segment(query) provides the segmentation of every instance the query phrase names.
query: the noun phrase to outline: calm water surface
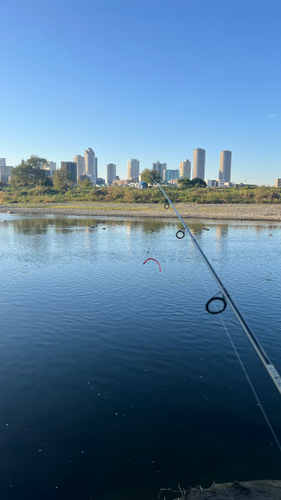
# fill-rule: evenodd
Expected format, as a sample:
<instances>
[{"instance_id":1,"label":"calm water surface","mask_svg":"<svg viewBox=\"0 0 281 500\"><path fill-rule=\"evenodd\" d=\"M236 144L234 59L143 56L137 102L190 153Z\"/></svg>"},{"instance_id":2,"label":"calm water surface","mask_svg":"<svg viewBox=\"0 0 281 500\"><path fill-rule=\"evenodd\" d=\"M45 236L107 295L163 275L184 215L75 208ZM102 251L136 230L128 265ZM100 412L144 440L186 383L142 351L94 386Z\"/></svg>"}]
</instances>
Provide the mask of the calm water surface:
<instances>
[{"instance_id":1,"label":"calm water surface","mask_svg":"<svg viewBox=\"0 0 281 500\"><path fill-rule=\"evenodd\" d=\"M199 484L206 488L213 482L273 478L280 478L281 458L231 346L220 318L206 313L205 302L219 290L189 238L175 239L175 232L181 227L176 221L138 220L105 220L90 218L31 218L0 214L0 326L0 406L0 498L7 500L63 500L156 499L161 487L175 488L179 482L184 489ZM190 227L241 311L277 368L281 372L281 287L280 282L281 226L277 224L191 221ZM277 434L281 440L281 399L231 311L228 307L222 316ZM158 259L162 267L161 274L155 262L142 263L148 256Z\"/></svg>"}]
</instances>

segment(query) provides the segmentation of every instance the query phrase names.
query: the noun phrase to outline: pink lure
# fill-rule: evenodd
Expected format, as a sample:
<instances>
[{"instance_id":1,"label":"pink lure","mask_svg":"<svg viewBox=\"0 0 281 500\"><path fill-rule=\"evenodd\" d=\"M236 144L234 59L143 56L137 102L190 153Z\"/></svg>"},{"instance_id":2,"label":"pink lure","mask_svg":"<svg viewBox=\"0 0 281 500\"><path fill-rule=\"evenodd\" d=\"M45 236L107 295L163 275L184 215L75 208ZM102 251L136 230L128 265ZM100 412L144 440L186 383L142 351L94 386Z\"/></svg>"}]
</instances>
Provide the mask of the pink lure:
<instances>
[{"instance_id":1,"label":"pink lure","mask_svg":"<svg viewBox=\"0 0 281 500\"><path fill-rule=\"evenodd\" d=\"M148 258L148 260L147 258L143 264L146 264L149 260L153 260L154 261L158 264L160 273L161 271L161 267L159 263L156 259L152 258Z\"/></svg>"}]
</instances>

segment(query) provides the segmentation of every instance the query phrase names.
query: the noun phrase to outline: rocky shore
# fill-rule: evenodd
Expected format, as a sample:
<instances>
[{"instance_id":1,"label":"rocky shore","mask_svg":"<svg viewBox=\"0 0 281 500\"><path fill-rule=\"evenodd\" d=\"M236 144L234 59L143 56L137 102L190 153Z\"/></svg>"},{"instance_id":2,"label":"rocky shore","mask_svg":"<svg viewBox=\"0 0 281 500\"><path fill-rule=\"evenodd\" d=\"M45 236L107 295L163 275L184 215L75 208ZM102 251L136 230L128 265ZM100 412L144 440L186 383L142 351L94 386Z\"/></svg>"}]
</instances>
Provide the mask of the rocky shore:
<instances>
[{"instance_id":1,"label":"rocky shore","mask_svg":"<svg viewBox=\"0 0 281 500\"><path fill-rule=\"evenodd\" d=\"M172 209L164 209L163 204L145 204L123 203L94 202L88 203L42 204L0 204L0 212L5 213L33 215L46 215L50 214L57 215L92 216L109 217L156 218L176 218L176 215ZM185 218L199 219L222 220L261 221L281 221L281 204L205 204L179 203L175 205L181 216Z\"/></svg>"},{"instance_id":2,"label":"rocky shore","mask_svg":"<svg viewBox=\"0 0 281 500\"><path fill-rule=\"evenodd\" d=\"M281 480L261 480L259 481L252 481L240 482L236 481L232 483L218 484L213 484L209 489L203 489L200 487L192 488L188 491L180 491L181 495L179 500L206 500L214 497L217 500L232 500L236 499L243 500L249 499L254 500L263 500L261 499L277 500L281 500ZM163 495L164 491L162 491Z\"/></svg>"}]
</instances>

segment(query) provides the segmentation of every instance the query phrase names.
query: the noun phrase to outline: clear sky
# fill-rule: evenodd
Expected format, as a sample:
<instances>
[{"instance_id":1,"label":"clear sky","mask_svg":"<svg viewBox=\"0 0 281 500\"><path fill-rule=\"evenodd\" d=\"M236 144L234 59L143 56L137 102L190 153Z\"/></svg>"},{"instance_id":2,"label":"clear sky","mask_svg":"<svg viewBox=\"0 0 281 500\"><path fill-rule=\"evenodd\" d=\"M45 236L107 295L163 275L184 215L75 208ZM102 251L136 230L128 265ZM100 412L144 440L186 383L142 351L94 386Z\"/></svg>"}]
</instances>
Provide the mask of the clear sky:
<instances>
[{"instance_id":1,"label":"clear sky","mask_svg":"<svg viewBox=\"0 0 281 500\"><path fill-rule=\"evenodd\" d=\"M275 178L281 177L281 4L280 0L11 0L1 0L0 61L1 65L0 94L0 157L7 157L7 165L15 165L33 153L57 162L72 160L74 155L81 154L90 146L95 152L99 162L99 176L105 177L107 163L117 163L117 175L126 179L127 159L138 158L141 169L151 168L154 161L166 162L171 169L178 168L180 160L193 159L193 148L206 148L206 178L218 179L219 152L226 149L232 150L232 180L263 184L273 184Z\"/></svg>"}]
</instances>

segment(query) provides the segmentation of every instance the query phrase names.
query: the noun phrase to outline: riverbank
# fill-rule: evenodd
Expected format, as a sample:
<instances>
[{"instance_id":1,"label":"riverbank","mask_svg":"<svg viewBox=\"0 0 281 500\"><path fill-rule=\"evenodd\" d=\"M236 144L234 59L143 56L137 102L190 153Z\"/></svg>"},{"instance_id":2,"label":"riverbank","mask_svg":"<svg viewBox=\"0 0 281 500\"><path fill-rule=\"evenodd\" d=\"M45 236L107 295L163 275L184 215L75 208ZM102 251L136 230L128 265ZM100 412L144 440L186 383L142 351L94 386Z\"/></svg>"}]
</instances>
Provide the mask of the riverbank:
<instances>
[{"instance_id":1,"label":"riverbank","mask_svg":"<svg viewBox=\"0 0 281 500\"><path fill-rule=\"evenodd\" d=\"M0 204L0 213L9 213L27 215L54 215L95 216L151 218L176 218L176 215L172 209L164 209L163 204L149 204L93 202L91 203L74 203L56 204L52 203L44 204ZM203 205L190 203L177 203L175 205L181 216L185 218L219 220L270 221L281 222L281 205L273 204L207 204Z\"/></svg>"},{"instance_id":2,"label":"riverbank","mask_svg":"<svg viewBox=\"0 0 281 500\"><path fill-rule=\"evenodd\" d=\"M227 500L234 499L245 500L251 498L251 500L261 500L265 498L272 500L281 500L281 480L265 480L263 481L255 481L237 482L221 484L213 484L209 489L202 489L201 487L193 488L187 492L182 492L180 500L206 500L213 497L217 500ZM162 494L165 494L164 490Z\"/></svg>"}]
</instances>

